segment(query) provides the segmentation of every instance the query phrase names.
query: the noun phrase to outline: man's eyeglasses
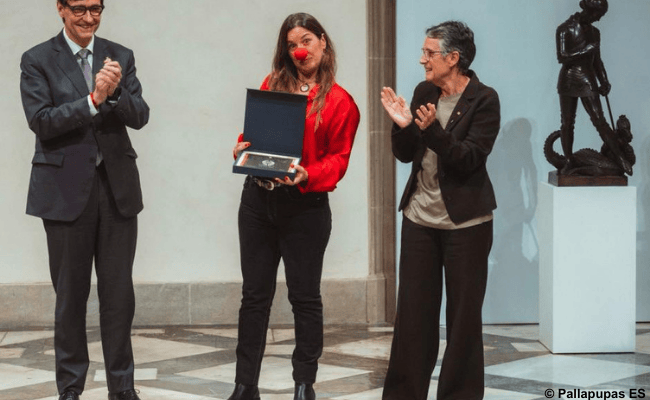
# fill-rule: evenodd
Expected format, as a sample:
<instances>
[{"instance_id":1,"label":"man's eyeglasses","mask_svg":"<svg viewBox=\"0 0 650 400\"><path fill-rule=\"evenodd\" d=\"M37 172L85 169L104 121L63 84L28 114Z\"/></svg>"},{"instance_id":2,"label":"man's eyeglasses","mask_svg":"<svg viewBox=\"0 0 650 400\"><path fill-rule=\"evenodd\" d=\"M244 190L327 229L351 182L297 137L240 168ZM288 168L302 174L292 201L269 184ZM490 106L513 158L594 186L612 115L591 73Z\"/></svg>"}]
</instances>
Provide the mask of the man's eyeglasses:
<instances>
[{"instance_id":1,"label":"man's eyeglasses","mask_svg":"<svg viewBox=\"0 0 650 400\"><path fill-rule=\"evenodd\" d=\"M105 6L103 5L97 5L89 7L83 6L71 6L66 2L64 2L64 6L70 9L74 16L79 17L84 16L89 11L91 16L100 16L102 13Z\"/></svg>"},{"instance_id":2,"label":"man's eyeglasses","mask_svg":"<svg viewBox=\"0 0 650 400\"><path fill-rule=\"evenodd\" d=\"M445 55L444 54L446 53L442 51L434 51L426 49L422 49L422 57L428 61L437 54Z\"/></svg>"}]
</instances>

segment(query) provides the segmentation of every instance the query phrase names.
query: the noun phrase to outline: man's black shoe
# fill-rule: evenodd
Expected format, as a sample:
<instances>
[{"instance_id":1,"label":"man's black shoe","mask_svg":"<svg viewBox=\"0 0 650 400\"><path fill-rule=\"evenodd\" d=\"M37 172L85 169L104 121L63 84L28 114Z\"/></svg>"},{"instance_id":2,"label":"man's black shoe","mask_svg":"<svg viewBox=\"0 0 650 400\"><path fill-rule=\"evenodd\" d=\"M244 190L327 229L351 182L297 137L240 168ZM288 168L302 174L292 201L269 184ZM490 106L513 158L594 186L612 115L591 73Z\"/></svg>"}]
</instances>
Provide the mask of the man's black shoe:
<instances>
[{"instance_id":1,"label":"man's black shoe","mask_svg":"<svg viewBox=\"0 0 650 400\"><path fill-rule=\"evenodd\" d=\"M295 383L295 389L294 400L316 400L316 396L312 384L300 383Z\"/></svg>"},{"instance_id":2,"label":"man's black shoe","mask_svg":"<svg viewBox=\"0 0 650 400\"><path fill-rule=\"evenodd\" d=\"M260 396L259 391L257 385L247 385L236 383L235 388L228 400L260 400Z\"/></svg>"},{"instance_id":3,"label":"man's black shoe","mask_svg":"<svg viewBox=\"0 0 650 400\"><path fill-rule=\"evenodd\" d=\"M60 395L59 400L78 400L80 399L79 394L75 393L77 392L69 391L67 391Z\"/></svg>"},{"instance_id":4,"label":"man's black shoe","mask_svg":"<svg viewBox=\"0 0 650 400\"><path fill-rule=\"evenodd\" d=\"M134 389L130 389L119 393L117 394L109 394L108 399L111 400L140 400L140 399L137 394L137 393Z\"/></svg>"}]
</instances>

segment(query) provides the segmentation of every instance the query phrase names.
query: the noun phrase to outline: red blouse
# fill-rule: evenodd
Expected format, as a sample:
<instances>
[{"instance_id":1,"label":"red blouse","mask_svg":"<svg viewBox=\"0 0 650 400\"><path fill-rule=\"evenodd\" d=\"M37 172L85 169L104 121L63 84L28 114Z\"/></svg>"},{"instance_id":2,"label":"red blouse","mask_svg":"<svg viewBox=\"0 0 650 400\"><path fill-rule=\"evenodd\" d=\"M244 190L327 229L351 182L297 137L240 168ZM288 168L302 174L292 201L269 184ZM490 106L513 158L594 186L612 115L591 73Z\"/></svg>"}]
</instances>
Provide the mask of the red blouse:
<instances>
[{"instance_id":1,"label":"red blouse","mask_svg":"<svg viewBox=\"0 0 650 400\"><path fill-rule=\"evenodd\" d=\"M351 150L360 119L359 110L352 97L341 87L336 82L325 98L325 103L321 111L321 121L317 130L315 128L317 113L310 114L311 107L320 87L318 85L311 89L308 96L303 144L302 158L300 165L308 171L308 179L306 184L297 185L302 192L330 192L334 190L337 184L343 177L348 167ZM269 79L268 75L259 89L264 90L269 90L268 83Z\"/></svg>"}]
</instances>

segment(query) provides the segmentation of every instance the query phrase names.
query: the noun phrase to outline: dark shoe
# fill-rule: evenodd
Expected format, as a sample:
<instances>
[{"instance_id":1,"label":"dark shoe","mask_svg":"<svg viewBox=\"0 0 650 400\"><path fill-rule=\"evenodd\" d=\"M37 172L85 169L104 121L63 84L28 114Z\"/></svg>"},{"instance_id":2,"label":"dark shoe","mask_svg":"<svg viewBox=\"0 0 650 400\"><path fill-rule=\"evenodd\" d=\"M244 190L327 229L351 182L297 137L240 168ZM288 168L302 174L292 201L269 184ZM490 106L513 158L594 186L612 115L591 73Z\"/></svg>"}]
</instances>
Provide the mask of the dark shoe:
<instances>
[{"instance_id":1,"label":"dark shoe","mask_svg":"<svg viewBox=\"0 0 650 400\"><path fill-rule=\"evenodd\" d=\"M247 385L236 383L235 388L228 400L260 400L260 396L259 391L257 385Z\"/></svg>"},{"instance_id":2,"label":"dark shoe","mask_svg":"<svg viewBox=\"0 0 650 400\"><path fill-rule=\"evenodd\" d=\"M295 383L295 389L294 400L316 400L316 395L312 386L312 384L300 383Z\"/></svg>"},{"instance_id":3,"label":"dark shoe","mask_svg":"<svg viewBox=\"0 0 650 400\"><path fill-rule=\"evenodd\" d=\"M77 392L69 391L64 392L59 398L59 400L78 400L80 399L79 394L75 393Z\"/></svg>"},{"instance_id":4,"label":"dark shoe","mask_svg":"<svg viewBox=\"0 0 650 400\"><path fill-rule=\"evenodd\" d=\"M131 389L119 393L117 394L109 394L108 399L111 400L141 400L138 396L138 391L137 393L135 389Z\"/></svg>"}]
</instances>

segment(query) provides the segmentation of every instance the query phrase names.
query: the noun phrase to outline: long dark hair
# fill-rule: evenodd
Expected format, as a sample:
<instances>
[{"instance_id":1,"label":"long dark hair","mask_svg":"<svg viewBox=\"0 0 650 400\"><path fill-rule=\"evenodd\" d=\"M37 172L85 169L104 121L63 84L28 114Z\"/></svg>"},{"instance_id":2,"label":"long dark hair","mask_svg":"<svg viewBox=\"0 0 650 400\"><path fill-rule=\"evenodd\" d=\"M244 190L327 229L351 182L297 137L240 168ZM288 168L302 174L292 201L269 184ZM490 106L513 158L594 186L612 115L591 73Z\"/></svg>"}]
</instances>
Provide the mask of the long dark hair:
<instances>
[{"instance_id":1,"label":"long dark hair","mask_svg":"<svg viewBox=\"0 0 650 400\"><path fill-rule=\"evenodd\" d=\"M294 27L301 27L311 32L319 38L325 38L326 46L316 76L316 83L321 86L315 98L310 114L317 113L316 130L320 121L320 113L325 103L325 98L335 83L336 61L334 46L324 28L312 15L305 13L295 13L288 16L284 21L280 29L275 54L272 65L272 70L269 81L269 88L273 91L279 91L294 92L300 86L297 69L292 60L288 50L287 35Z\"/></svg>"}]
</instances>

